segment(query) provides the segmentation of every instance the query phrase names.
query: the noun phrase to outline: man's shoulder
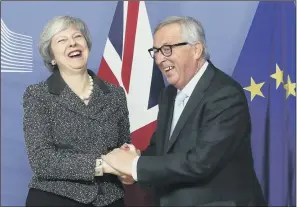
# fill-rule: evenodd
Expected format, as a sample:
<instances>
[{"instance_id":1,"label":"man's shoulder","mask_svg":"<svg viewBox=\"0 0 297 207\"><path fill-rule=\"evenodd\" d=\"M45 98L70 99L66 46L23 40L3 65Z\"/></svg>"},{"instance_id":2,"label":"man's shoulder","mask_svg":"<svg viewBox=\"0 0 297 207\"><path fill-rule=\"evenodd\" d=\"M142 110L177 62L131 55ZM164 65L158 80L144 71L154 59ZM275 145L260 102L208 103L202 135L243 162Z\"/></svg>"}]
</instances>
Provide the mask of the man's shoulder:
<instances>
[{"instance_id":1,"label":"man's shoulder","mask_svg":"<svg viewBox=\"0 0 297 207\"><path fill-rule=\"evenodd\" d=\"M243 92L243 88L233 77L226 73L222 70L218 68L213 65L211 65L213 70L215 71L215 73L212 80L211 81L210 86L216 90L218 90L224 88L232 88L240 92Z\"/></svg>"}]
</instances>

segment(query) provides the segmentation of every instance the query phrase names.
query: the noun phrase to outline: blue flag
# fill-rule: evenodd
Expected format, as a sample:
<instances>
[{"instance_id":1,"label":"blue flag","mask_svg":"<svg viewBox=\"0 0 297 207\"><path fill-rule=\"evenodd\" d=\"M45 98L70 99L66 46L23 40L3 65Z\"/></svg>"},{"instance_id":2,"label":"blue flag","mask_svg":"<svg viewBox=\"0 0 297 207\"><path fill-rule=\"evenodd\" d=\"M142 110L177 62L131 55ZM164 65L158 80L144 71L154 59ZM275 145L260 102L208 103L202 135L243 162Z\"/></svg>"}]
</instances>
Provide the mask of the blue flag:
<instances>
[{"instance_id":1,"label":"blue flag","mask_svg":"<svg viewBox=\"0 0 297 207\"><path fill-rule=\"evenodd\" d=\"M233 76L243 87L249 102L249 107L252 120L252 148L254 160L254 166L266 199L270 206L296 206L296 107L296 41L296 6L294 2L260 2L256 12L244 45L234 71Z\"/></svg>"}]
</instances>

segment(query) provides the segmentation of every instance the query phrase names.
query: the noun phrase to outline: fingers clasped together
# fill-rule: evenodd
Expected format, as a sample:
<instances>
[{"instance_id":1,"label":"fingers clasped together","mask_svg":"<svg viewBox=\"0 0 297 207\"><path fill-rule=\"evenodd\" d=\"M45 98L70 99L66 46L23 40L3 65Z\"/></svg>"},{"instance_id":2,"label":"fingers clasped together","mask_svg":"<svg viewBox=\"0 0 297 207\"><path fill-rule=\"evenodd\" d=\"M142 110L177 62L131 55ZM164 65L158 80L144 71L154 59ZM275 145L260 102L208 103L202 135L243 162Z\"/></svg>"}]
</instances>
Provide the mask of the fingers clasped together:
<instances>
[{"instance_id":1,"label":"fingers clasped together","mask_svg":"<svg viewBox=\"0 0 297 207\"><path fill-rule=\"evenodd\" d=\"M107 154L102 156L104 173L107 173L117 175L123 184L128 185L133 184L135 181L132 176L132 166L134 159L138 156L140 156L140 151L136 149L134 145L130 144L125 144L118 148L117 148L113 150Z\"/></svg>"}]
</instances>

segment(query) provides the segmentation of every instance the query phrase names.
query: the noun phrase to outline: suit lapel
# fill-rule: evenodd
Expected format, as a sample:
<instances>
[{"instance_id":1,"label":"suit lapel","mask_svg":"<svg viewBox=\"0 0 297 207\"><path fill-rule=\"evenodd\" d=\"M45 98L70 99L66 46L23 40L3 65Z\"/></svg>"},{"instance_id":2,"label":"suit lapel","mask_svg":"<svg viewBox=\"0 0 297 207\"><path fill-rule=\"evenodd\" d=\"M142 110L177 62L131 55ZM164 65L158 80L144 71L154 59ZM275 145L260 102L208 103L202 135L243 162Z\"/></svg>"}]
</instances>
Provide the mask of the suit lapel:
<instances>
[{"instance_id":1,"label":"suit lapel","mask_svg":"<svg viewBox=\"0 0 297 207\"><path fill-rule=\"evenodd\" d=\"M62 92L58 95L55 95L55 101L64 108L66 108L69 110L73 111L82 115L87 116L84 103L80 99L70 88L66 85Z\"/></svg>"},{"instance_id":2,"label":"suit lapel","mask_svg":"<svg viewBox=\"0 0 297 207\"><path fill-rule=\"evenodd\" d=\"M164 138L164 142L163 153L165 154L167 152L166 148L167 150L169 142L171 128L172 118L173 120L174 107L174 98L169 108L168 109L167 127L166 129L165 127L164 133L165 131Z\"/></svg>"},{"instance_id":3,"label":"suit lapel","mask_svg":"<svg viewBox=\"0 0 297 207\"><path fill-rule=\"evenodd\" d=\"M196 107L198 106L202 99L203 99L205 90L207 89L209 85L214 74L214 69L211 63L209 65L199 81L195 87L193 92L188 101L181 115L171 136L169 141L165 152L167 153L173 145L177 139L180 132L184 126L189 117L193 112Z\"/></svg>"},{"instance_id":4,"label":"suit lapel","mask_svg":"<svg viewBox=\"0 0 297 207\"><path fill-rule=\"evenodd\" d=\"M162 105L163 108L159 110L161 114L160 113L160 117L162 117L162 124L160 127L160 136L156 136L158 137L161 137L160 141L161 143L159 151L160 154L163 154L167 146L169 137L172 119L173 115L174 101L176 94L177 91L176 88L170 85L167 90L166 92L166 96L165 101Z\"/></svg>"},{"instance_id":5,"label":"suit lapel","mask_svg":"<svg viewBox=\"0 0 297 207\"><path fill-rule=\"evenodd\" d=\"M89 75L91 75L94 81L94 88L93 93L88 105L85 105L81 99L70 89L61 76L59 70L57 70L47 79L48 88L49 92L54 95L56 102L62 106L67 109L75 112L84 116L87 116L93 119L101 119L98 116L105 106L114 104L109 104L112 98L111 97L110 92L107 85L101 80L90 70L88 70ZM118 107L114 107L115 111Z\"/></svg>"},{"instance_id":6,"label":"suit lapel","mask_svg":"<svg viewBox=\"0 0 297 207\"><path fill-rule=\"evenodd\" d=\"M59 104L65 108L70 109L68 110L74 111L83 115L85 115L84 104L76 94L68 87L66 83L63 79L58 69L56 69L51 76L47 79L48 89L49 92L54 95L54 100Z\"/></svg>"},{"instance_id":7,"label":"suit lapel","mask_svg":"<svg viewBox=\"0 0 297 207\"><path fill-rule=\"evenodd\" d=\"M104 117L108 119L109 118L119 109L121 103L120 100L114 97L114 93L107 92L109 93L104 93L98 85L93 85L97 88L97 92L90 100L89 104L87 108L91 119L94 119L102 121L106 121L106 120L102 120L103 118ZM104 115L103 117L102 112Z\"/></svg>"}]
</instances>

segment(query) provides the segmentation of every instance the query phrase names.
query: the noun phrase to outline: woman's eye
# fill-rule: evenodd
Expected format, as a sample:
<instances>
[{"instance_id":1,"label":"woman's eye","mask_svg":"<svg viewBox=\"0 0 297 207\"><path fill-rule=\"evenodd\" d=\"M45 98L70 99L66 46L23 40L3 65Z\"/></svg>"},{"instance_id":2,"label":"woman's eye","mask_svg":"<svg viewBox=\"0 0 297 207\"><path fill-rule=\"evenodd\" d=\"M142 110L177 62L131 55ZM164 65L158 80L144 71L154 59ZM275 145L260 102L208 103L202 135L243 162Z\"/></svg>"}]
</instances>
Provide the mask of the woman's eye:
<instances>
[{"instance_id":1,"label":"woman's eye","mask_svg":"<svg viewBox=\"0 0 297 207\"><path fill-rule=\"evenodd\" d=\"M62 39L58 40L58 43L62 43L66 41L65 39Z\"/></svg>"}]
</instances>

